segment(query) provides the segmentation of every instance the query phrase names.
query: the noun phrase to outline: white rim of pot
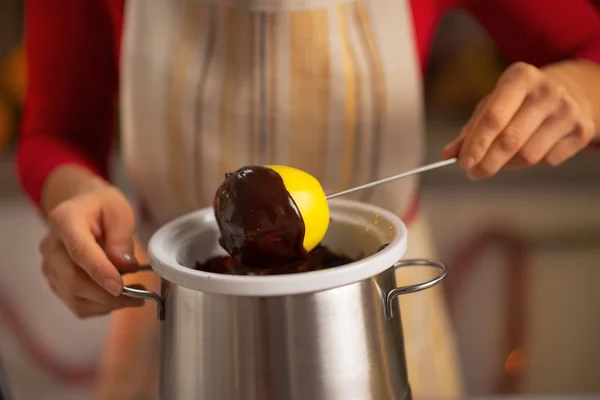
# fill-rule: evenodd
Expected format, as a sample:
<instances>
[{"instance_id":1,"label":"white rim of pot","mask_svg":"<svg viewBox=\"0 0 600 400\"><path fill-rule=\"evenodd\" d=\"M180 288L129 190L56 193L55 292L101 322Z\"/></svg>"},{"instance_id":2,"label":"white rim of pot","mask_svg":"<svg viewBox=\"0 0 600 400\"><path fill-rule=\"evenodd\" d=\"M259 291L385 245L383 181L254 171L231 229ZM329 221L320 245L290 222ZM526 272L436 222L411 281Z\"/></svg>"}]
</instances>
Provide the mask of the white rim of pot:
<instances>
[{"instance_id":1,"label":"white rim of pot","mask_svg":"<svg viewBox=\"0 0 600 400\"><path fill-rule=\"evenodd\" d=\"M323 270L291 274L263 276L245 276L211 273L197 270L181 265L177 260L177 255L170 244L175 232L180 231L183 226L192 219L200 219L206 221L214 221L213 208L206 208L184 215L166 224L153 235L149 243L149 253L151 266L156 273L169 282L194 290L214 294L263 297L300 294L321 291L350 284L370 278L392 267L404 255L407 245L407 228L399 217L388 211L373 205L354 201L336 199L330 201L330 215L333 220L352 222L350 217L353 211L367 212L377 219L386 221L394 232L393 238L385 248L376 253L352 263L337 267ZM373 227L380 221L372 221Z\"/></svg>"}]
</instances>

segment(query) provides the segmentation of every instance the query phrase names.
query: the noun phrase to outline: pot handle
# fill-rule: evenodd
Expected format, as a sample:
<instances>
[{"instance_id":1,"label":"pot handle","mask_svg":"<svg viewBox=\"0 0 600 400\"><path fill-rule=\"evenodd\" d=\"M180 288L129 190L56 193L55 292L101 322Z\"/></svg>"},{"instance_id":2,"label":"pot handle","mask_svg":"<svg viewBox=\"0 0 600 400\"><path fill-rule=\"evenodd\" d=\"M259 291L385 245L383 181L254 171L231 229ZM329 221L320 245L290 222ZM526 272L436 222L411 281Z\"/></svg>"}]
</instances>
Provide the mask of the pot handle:
<instances>
[{"instance_id":1,"label":"pot handle","mask_svg":"<svg viewBox=\"0 0 600 400\"><path fill-rule=\"evenodd\" d=\"M165 317L165 312L164 299L159 294L149 291L130 286L130 287L124 286L122 294L129 297L141 299L146 300L151 300L156 303L157 311L157 316L160 321L164 321ZM143 271L151 271L152 269L150 265L140 265L136 272Z\"/></svg>"},{"instance_id":2,"label":"pot handle","mask_svg":"<svg viewBox=\"0 0 600 400\"><path fill-rule=\"evenodd\" d=\"M439 269L439 272L437 276L425 282L394 288L387 293L385 301L386 301L385 308L386 318L393 318L393 307L392 309L393 302L398 296L412 293L427 289L436 285L446 278L448 272L445 264L437 261L424 259L410 259L408 260L401 260L394 264L394 271L402 267L407 267L422 266L433 267Z\"/></svg>"}]
</instances>

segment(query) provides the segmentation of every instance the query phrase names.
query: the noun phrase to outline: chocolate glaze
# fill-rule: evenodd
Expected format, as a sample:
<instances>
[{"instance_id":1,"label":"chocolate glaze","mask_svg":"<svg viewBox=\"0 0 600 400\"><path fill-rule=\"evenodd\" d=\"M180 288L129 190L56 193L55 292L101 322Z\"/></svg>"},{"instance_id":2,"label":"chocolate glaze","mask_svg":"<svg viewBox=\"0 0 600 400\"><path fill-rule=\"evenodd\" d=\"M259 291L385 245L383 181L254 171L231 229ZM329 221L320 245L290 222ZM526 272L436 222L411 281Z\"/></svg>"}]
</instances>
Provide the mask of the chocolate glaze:
<instances>
[{"instance_id":1,"label":"chocolate glaze","mask_svg":"<svg viewBox=\"0 0 600 400\"><path fill-rule=\"evenodd\" d=\"M350 263L356 260L334 253L329 248L319 245L308 254L306 259L296 261L281 265L269 267L251 267L241 264L231 257L227 256L214 257L209 259L202 263L196 262L195 269L207 272L236 275L270 275L287 274L314 271L332 268Z\"/></svg>"},{"instance_id":2,"label":"chocolate glaze","mask_svg":"<svg viewBox=\"0 0 600 400\"><path fill-rule=\"evenodd\" d=\"M281 176L272 169L260 166L246 166L232 173L227 173L223 182L215 194L214 203L215 216L221 235L218 243L233 257L233 261L220 261L221 266L217 268L218 261L204 263L216 273L218 269L240 271L245 268L260 268L270 270L306 260L308 256L303 246L305 227L300 211L286 188ZM238 265L231 265L234 260Z\"/></svg>"}]
</instances>

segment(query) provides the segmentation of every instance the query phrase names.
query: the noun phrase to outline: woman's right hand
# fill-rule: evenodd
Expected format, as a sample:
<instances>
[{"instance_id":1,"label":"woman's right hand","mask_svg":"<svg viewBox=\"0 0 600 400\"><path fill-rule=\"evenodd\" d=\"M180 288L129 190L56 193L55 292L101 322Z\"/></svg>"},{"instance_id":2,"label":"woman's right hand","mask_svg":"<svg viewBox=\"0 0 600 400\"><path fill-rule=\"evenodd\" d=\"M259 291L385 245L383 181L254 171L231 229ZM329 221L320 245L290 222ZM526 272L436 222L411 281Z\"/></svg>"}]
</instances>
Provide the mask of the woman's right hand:
<instances>
[{"instance_id":1,"label":"woman's right hand","mask_svg":"<svg viewBox=\"0 0 600 400\"><path fill-rule=\"evenodd\" d=\"M123 285L121 273L137 271L138 265L133 254L133 238L135 226L134 212L124 195L116 188L108 184L103 184L60 203L48 213L49 231L40 244L40 251L43 257L42 270L52 289L77 317L82 318L106 314L113 310L125 307L135 307L144 305L143 300L121 296Z\"/></svg>"}]
</instances>

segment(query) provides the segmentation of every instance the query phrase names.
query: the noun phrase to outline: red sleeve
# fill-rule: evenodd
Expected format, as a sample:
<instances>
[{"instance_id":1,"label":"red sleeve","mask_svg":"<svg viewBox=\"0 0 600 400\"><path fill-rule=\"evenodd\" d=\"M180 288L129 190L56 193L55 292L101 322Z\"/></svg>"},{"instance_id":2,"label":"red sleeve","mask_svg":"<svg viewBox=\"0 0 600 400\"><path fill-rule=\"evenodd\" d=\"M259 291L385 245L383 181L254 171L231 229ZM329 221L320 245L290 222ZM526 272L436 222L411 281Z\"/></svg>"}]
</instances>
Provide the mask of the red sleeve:
<instances>
[{"instance_id":1,"label":"red sleeve","mask_svg":"<svg viewBox=\"0 0 600 400\"><path fill-rule=\"evenodd\" d=\"M86 167L102 176L106 176L108 155L111 149L115 119L115 101L117 86L117 68L111 19L105 3L97 0L27 0L26 5L25 32L28 84L20 137L17 152L17 168L22 186L30 198L39 206L43 184L50 172L62 164L73 163Z\"/></svg>"},{"instance_id":2,"label":"red sleeve","mask_svg":"<svg viewBox=\"0 0 600 400\"><path fill-rule=\"evenodd\" d=\"M600 63L600 11L588 0L466 0L465 8L476 17L488 31L503 53L511 60L527 62L537 66L568 59L584 58Z\"/></svg>"}]
</instances>

